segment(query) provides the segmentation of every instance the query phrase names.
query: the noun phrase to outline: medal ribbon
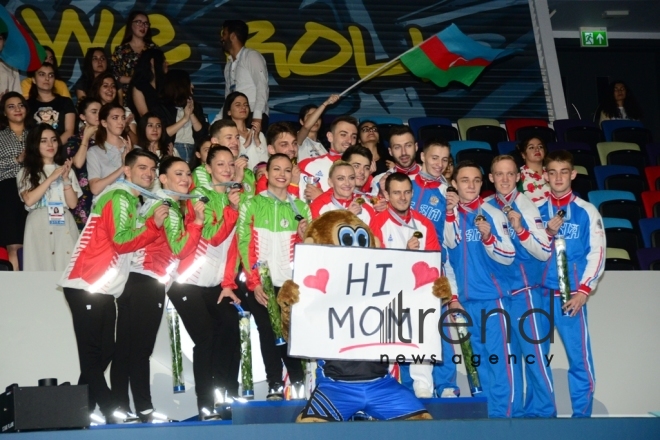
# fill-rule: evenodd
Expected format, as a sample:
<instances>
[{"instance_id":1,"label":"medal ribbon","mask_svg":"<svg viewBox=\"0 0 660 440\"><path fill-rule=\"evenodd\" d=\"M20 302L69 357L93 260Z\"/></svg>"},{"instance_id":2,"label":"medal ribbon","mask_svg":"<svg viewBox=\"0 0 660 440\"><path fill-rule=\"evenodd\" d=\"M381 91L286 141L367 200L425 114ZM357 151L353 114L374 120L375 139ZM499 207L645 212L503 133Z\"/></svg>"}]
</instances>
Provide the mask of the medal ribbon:
<instances>
[{"instance_id":1,"label":"medal ribbon","mask_svg":"<svg viewBox=\"0 0 660 440\"><path fill-rule=\"evenodd\" d=\"M163 200L162 198L152 192L124 179L121 179L117 181L117 182L125 185L137 191L142 195L150 199L159 200Z\"/></svg>"},{"instance_id":2,"label":"medal ribbon","mask_svg":"<svg viewBox=\"0 0 660 440\"><path fill-rule=\"evenodd\" d=\"M415 231L417 231L417 227L414 218L411 213L411 219L412 225L409 224L404 220L396 213L389 207L388 206L388 211L391 216L397 221L405 227L406 227Z\"/></svg>"},{"instance_id":3,"label":"medal ribbon","mask_svg":"<svg viewBox=\"0 0 660 440\"><path fill-rule=\"evenodd\" d=\"M298 217L302 217L303 220L304 218L296 206L293 199L291 195L287 194L287 200L291 208L294 212L297 218ZM273 193L269 190L267 190L267 195L277 201L283 201L280 199Z\"/></svg>"}]
</instances>

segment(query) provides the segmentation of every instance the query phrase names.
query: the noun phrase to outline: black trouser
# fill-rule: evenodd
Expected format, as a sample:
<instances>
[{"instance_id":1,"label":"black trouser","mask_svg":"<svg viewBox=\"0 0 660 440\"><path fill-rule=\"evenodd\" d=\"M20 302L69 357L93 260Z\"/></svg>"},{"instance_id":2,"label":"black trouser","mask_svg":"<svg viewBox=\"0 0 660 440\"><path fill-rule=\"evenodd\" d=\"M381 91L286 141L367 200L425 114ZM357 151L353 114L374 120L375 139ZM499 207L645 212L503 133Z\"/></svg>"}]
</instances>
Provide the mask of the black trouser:
<instances>
[{"instance_id":1,"label":"black trouser","mask_svg":"<svg viewBox=\"0 0 660 440\"><path fill-rule=\"evenodd\" d=\"M267 132L269 123L269 115L265 113L262 114L261 125L261 132L265 133L264 134L264 136Z\"/></svg>"},{"instance_id":2,"label":"black trouser","mask_svg":"<svg viewBox=\"0 0 660 440\"><path fill-rule=\"evenodd\" d=\"M213 387L224 387L236 396L238 386L236 373L231 379L229 374L230 366L228 360L233 359L240 346L238 323L238 313L227 297L218 305L217 300L221 291L220 286L206 287L175 283L168 292L169 297L176 309L186 329L195 345L193 349L193 369L198 408L213 408Z\"/></svg>"},{"instance_id":3,"label":"black trouser","mask_svg":"<svg viewBox=\"0 0 660 440\"><path fill-rule=\"evenodd\" d=\"M154 278L143 274L131 272L129 276L121 296L117 298L117 320L115 353L111 369L111 381L114 400L126 411L130 410L128 389L130 384L136 411L141 412L153 409L150 390L150 357L152 353L165 306L165 290L164 285Z\"/></svg>"},{"instance_id":4,"label":"black trouser","mask_svg":"<svg viewBox=\"0 0 660 440\"><path fill-rule=\"evenodd\" d=\"M97 293L93 294L84 290L64 287L64 294L71 311L79 356L80 372L79 385L87 384L89 391L89 410L93 411L98 403L103 414L109 417L118 405L114 401L111 391L105 379L104 373L112 359L114 347L115 325L116 313L114 296Z\"/></svg>"},{"instance_id":5,"label":"black trouser","mask_svg":"<svg viewBox=\"0 0 660 440\"><path fill-rule=\"evenodd\" d=\"M253 292L248 290L244 283L239 283L240 298L243 299L244 309L249 310L254 318L258 329L259 334L262 357L264 361L268 384L271 386L276 383L281 383L283 370L282 365L283 360L287 369L291 383L299 381L304 381L304 374L300 359L289 357L287 353L287 345L275 346L275 336L270 321L268 311L266 307L258 303ZM279 291L280 287L275 287L275 294L277 295Z\"/></svg>"}]
</instances>

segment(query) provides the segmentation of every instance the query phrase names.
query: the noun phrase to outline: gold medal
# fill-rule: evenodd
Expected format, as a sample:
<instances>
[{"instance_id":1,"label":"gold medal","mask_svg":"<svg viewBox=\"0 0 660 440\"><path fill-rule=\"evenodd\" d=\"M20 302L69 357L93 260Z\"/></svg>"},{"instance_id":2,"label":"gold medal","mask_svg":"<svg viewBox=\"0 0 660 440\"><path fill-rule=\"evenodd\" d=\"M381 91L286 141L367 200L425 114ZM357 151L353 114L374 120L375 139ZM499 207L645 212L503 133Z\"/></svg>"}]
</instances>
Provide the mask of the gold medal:
<instances>
[{"instance_id":1,"label":"gold medal","mask_svg":"<svg viewBox=\"0 0 660 440\"><path fill-rule=\"evenodd\" d=\"M506 215L507 215L514 209L509 205L505 205L504 207L503 205L502 212Z\"/></svg>"},{"instance_id":2,"label":"gold medal","mask_svg":"<svg viewBox=\"0 0 660 440\"><path fill-rule=\"evenodd\" d=\"M566 214L565 210L560 210L557 212L557 216L561 218L563 218L565 215Z\"/></svg>"},{"instance_id":3,"label":"gold medal","mask_svg":"<svg viewBox=\"0 0 660 440\"><path fill-rule=\"evenodd\" d=\"M476 224L481 221L486 221L486 217L484 215L480 214L478 214L475 218L475 224Z\"/></svg>"},{"instance_id":4,"label":"gold medal","mask_svg":"<svg viewBox=\"0 0 660 440\"><path fill-rule=\"evenodd\" d=\"M416 231L413 233L413 237L420 239L423 238L423 233L419 231Z\"/></svg>"},{"instance_id":5,"label":"gold medal","mask_svg":"<svg viewBox=\"0 0 660 440\"><path fill-rule=\"evenodd\" d=\"M366 202L364 198L360 197L359 197L355 199L355 202L359 205L361 205L365 203Z\"/></svg>"},{"instance_id":6,"label":"gold medal","mask_svg":"<svg viewBox=\"0 0 660 440\"><path fill-rule=\"evenodd\" d=\"M379 201L379 197L377 196L372 196L370 199L371 203L374 205L378 203Z\"/></svg>"}]
</instances>

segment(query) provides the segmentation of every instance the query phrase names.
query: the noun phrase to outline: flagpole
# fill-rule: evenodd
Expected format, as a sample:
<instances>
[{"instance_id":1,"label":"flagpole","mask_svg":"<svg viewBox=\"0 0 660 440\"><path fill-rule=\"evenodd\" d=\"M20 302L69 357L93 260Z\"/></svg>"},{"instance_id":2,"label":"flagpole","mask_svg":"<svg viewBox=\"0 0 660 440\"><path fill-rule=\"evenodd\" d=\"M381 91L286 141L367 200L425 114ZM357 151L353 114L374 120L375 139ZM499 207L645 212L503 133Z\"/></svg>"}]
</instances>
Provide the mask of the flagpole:
<instances>
[{"instance_id":1,"label":"flagpole","mask_svg":"<svg viewBox=\"0 0 660 440\"><path fill-rule=\"evenodd\" d=\"M339 96L343 96L356 87L362 83L368 81L379 73L385 70L400 59L400 58L417 48L422 44L431 39L437 35L433 35L430 37L391 60L372 72L342 92Z\"/></svg>"}]
</instances>

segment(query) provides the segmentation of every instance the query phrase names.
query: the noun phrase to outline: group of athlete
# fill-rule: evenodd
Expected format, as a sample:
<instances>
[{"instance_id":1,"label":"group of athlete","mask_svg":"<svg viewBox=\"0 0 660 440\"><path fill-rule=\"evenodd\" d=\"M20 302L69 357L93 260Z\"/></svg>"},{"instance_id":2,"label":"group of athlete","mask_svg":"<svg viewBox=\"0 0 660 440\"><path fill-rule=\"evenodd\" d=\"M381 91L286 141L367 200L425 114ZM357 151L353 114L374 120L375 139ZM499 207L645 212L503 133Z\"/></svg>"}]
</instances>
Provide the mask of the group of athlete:
<instances>
[{"instance_id":1,"label":"group of athlete","mask_svg":"<svg viewBox=\"0 0 660 440\"><path fill-rule=\"evenodd\" d=\"M248 158L240 154L238 129L232 120L219 120L211 125L209 138L197 145L198 166L191 166L178 156L159 159L147 150L135 149L125 156L124 177L98 195L61 282L72 313L78 348L82 383L89 384L91 409L98 405L108 422L118 422L130 408L129 385L138 419L151 422L155 414L150 392L149 360L168 296L194 343L193 366L198 408L201 416L212 414L222 396L239 396L240 339L236 304L251 312L256 321L269 389L267 399L283 399L283 363L296 397L304 397L304 372L300 360L287 356L286 346L277 346L266 306L269 299L256 264L267 261L275 293L292 274L294 244L302 242L308 223L329 210L347 209L368 224L384 248L441 251L444 274L449 278L454 297L446 307L471 318L470 335L474 356L463 361L476 363L491 417L556 417L549 336L556 326L569 358L569 383L574 416L590 416L595 384L588 331L586 303L604 269L605 238L601 218L593 206L570 192L575 172L569 152L554 152L546 155L545 172L552 194L536 204L516 189L520 173L512 156L496 156L489 171L471 162L459 162L448 180L444 175L451 153L449 144L439 139L424 140L420 166L416 161L418 145L408 126L394 126L389 137L389 151L395 166L377 176L371 149L357 145L357 122L352 116L340 116L330 125L328 154L310 156L298 163L298 134L290 123L272 123L266 134L269 161L248 168ZM443 338L443 364L404 366L402 375L417 397L457 397L455 347ZM561 270L558 275L554 242L559 235L565 239L572 299L563 303L558 295ZM485 199L479 197L484 177L493 181L496 193ZM103 374L111 362L111 388Z\"/></svg>"}]
</instances>

